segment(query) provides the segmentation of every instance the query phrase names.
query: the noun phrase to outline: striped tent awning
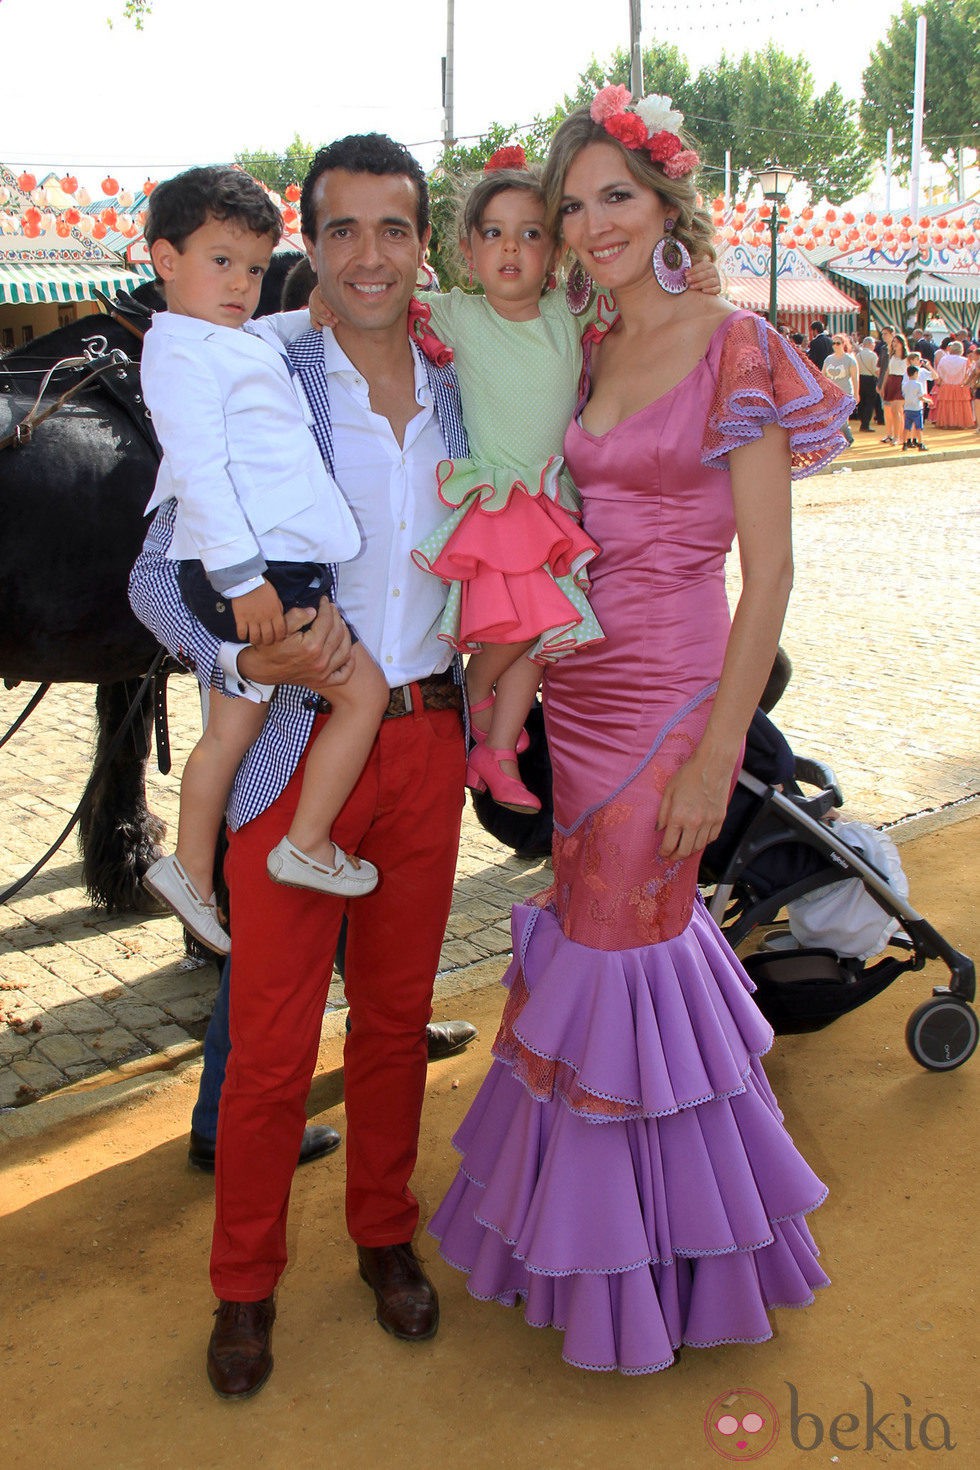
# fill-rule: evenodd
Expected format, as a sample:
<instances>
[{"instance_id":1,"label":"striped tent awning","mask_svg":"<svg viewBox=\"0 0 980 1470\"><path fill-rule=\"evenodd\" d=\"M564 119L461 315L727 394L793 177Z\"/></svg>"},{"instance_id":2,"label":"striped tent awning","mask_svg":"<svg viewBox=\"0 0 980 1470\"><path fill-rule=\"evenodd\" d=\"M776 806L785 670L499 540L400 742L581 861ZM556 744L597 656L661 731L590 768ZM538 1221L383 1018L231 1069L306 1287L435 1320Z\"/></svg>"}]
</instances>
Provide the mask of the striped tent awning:
<instances>
[{"instance_id":1,"label":"striped tent awning","mask_svg":"<svg viewBox=\"0 0 980 1470\"><path fill-rule=\"evenodd\" d=\"M779 276L777 280L777 302L780 313L806 313L821 316L832 314L852 314L858 311L858 303L824 278L808 279ZM765 277L728 275L723 292L735 304L750 310L765 311L769 308L769 278Z\"/></svg>"},{"instance_id":2,"label":"striped tent awning","mask_svg":"<svg viewBox=\"0 0 980 1470\"><path fill-rule=\"evenodd\" d=\"M114 296L117 290L132 291L152 277L152 271L128 270L114 266L112 262L105 261L88 264L49 264L0 260L0 304L23 305L85 301L94 299L93 292L98 290L109 296Z\"/></svg>"},{"instance_id":3,"label":"striped tent awning","mask_svg":"<svg viewBox=\"0 0 980 1470\"><path fill-rule=\"evenodd\" d=\"M829 272L845 282L863 287L873 301L904 300L906 289L906 274L904 269L887 271L862 271L831 267ZM923 300L948 301L980 301L980 276L962 274L942 275L924 270L920 277L920 295Z\"/></svg>"}]
</instances>

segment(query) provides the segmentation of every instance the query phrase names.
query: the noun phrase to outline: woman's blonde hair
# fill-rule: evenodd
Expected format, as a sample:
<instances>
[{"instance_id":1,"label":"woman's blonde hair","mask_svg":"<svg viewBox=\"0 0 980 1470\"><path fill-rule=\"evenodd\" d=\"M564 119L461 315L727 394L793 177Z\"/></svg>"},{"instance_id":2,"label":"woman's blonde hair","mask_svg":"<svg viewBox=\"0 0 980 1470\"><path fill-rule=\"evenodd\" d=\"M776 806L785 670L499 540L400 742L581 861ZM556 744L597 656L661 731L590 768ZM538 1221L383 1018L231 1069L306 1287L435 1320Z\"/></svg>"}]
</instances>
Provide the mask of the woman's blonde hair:
<instances>
[{"instance_id":1,"label":"woman's blonde hair","mask_svg":"<svg viewBox=\"0 0 980 1470\"><path fill-rule=\"evenodd\" d=\"M574 159L582 149L592 143L605 142L619 150L632 177L642 186L656 192L675 220L674 234L688 249L693 259L715 259L714 230L708 211L699 202L694 172L677 179L669 178L644 148L629 149L592 119L587 106L570 115L559 127L551 141L543 175L546 227L556 240L562 240L561 207L567 173ZM681 133L685 147L694 147L693 141Z\"/></svg>"}]
</instances>

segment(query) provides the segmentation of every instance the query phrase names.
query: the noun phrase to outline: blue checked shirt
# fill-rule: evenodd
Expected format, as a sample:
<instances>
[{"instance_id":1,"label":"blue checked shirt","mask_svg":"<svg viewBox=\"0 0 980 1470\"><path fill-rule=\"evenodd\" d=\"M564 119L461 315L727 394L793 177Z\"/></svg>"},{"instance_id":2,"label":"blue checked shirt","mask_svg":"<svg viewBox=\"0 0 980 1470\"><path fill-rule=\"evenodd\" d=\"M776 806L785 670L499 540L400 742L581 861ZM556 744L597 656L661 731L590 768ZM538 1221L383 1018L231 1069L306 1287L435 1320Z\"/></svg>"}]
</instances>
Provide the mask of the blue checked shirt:
<instances>
[{"instance_id":1,"label":"blue checked shirt","mask_svg":"<svg viewBox=\"0 0 980 1470\"><path fill-rule=\"evenodd\" d=\"M169 501L158 509L130 578L130 601L135 613L170 652L196 674L202 686L231 695L246 693L247 685L241 680L237 689L227 680L218 656L222 645L185 609L178 590L177 564L167 556L175 522L176 502ZM295 770L308 741L314 719L316 696L310 689L285 685L276 688L261 734L240 765L228 803L228 824L234 831L266 810L281 794ZM334 474L334 454L327 375L324 367L322 335L312 331L290 344L288 349L313 412L312 429L328 469ZM449 457L464 458L469 453L455 374L451 366L442 369L423 359L443 440ZM459 659L453 667L457 679L462 679ZM433 495L436 483L433 463Z\"/></svg>"}]
</instances>

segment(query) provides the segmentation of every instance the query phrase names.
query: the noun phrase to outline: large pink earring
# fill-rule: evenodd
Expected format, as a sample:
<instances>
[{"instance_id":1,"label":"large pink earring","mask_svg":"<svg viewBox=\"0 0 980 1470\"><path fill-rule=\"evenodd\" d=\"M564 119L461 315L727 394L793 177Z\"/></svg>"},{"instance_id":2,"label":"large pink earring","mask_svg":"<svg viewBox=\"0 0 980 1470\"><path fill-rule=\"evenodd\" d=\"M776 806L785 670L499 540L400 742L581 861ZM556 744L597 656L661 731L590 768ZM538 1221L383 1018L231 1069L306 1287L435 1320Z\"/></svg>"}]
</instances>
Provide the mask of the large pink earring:
<instances>
[{"instance_id":1,"label":"large pink earring","mask_svg":"<svg viewBox=\"0 0 980 1470\"><path fill-rule=\"evenodd\" d=\"M592 300L594 288L594 282L580 261L576 261L568 275L566 286L566 303L571 314L579 317L587 310Z\"/></svg>"},{"instance_id":2,"label":"large pink earring","mask_svg":"<svg viewBox=\"0 0 980 1470\"><path fill-rule=\"evenodd\" d=\"M691 263L691 256L682 242L672 232L676 223L671 217L665 220L665 234L658 242L652 253L652 267L657 282L664 291L670 294L679 294L688 289L685 274Z\"/></svg>"}]
</instances>

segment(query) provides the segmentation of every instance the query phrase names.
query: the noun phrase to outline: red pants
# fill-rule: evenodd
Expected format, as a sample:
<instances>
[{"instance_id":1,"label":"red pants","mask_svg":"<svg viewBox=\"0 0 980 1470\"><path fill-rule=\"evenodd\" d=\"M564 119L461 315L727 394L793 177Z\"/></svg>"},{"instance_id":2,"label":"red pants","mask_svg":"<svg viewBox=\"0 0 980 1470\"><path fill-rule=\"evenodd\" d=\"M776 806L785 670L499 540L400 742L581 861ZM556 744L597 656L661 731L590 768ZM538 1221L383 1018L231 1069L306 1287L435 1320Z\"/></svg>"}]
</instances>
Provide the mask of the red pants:
<instances>
[{"instance_id":1,"label":"red pants","mask_svg":"<svg viewBox=\"0 0 980 1470\"><path fill-rule=\"evenodd\" d=\"M427 1059L425 1028L431 1016L432 989L451 903L463 800L465 760L460 717L456 711L421 711L383 722L366 767L333 828L338 845L375 863L382 874L376 891L349 902L345 978L351 1025L344 1051L348 1229L355 1243L374 1247L410 1240L418 1223L418 1205L408 1185L416 1159ZM297 801L305 760L273 807L232 835L227 864L233 919L233 981L230 992L231 1051L221 1097L217 1142L216 1211L211 1263L212 1286L219 1299L260 1300L272 1292L286 1264L286 1220L290 1188L306 1119L305 1104L318 1050L323 1013L345 900L276 884L266 874L266 857L288 827Z\"/></svg>"}]
</instances>

